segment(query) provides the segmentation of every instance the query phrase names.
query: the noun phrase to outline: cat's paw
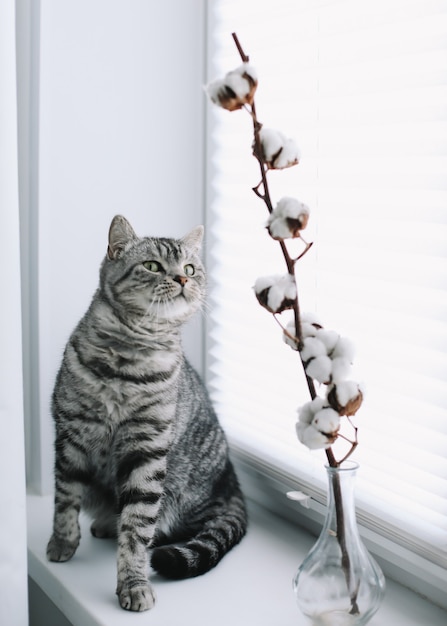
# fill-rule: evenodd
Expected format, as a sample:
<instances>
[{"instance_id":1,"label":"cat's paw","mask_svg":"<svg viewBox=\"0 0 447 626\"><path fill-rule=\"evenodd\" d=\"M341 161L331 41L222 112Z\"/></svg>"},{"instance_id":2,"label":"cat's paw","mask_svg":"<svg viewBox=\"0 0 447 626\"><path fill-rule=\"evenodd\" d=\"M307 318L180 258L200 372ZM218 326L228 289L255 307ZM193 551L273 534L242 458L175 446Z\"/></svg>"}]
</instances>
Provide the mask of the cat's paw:
<instances>
[{"instance_id":1,"label":"cat's paw","mask_svg":"<svg viewBox=\"0 0 447 626\"><path fill-rule=\"evenodd\" d=\"M151 609L155 603L155 594L151 584L130 588L125 586L121 587L117 592L120 604L123 609L131 611L145 611Z\"/></svg>"},{"instance_id":2,"label":"cat's paw","mask_svg":"<svg viewBox=\"0 0 447 626\"><path fill-rule=\"evenodd\" d=\"M79 539L75 542L69 542L63 539L59 536L53 534L47 546L46 554L49 561L59 562L63 562L67 561L72 557L76 550L79 544Z\"/></svg>"}]
</instances>

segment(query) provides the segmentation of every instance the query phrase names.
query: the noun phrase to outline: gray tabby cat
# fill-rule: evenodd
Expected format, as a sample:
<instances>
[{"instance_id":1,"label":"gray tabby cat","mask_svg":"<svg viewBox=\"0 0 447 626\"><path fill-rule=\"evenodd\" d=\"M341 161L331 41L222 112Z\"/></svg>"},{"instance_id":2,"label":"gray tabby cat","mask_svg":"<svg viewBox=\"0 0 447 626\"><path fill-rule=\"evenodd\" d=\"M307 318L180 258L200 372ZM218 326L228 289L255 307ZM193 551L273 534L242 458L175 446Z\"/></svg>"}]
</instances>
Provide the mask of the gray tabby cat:
<instances>
[{"instance_id":1,"label":"gray tabby cat","mask_svg":"<svg viewBox=\"0 0 447 626\"><path fill-rule=\"evenodd\" d=\"M204 297L205 274L199 255L203 229L199 226L181 240L162 238L138 238L129 223L121 216L116 216L110 225L108 251L100 269L100 284L87 311L68 341L53 393L52 409L56 427L55 504L53 533L46 550L50 561L66 561L72 557L80 542L79 513L82 506L95 518L90 530L95 537L118 537L117 574L117 593L123 609L142 611L153 607L155 596L148 579L150 547L152 568L168 578L186 578L206 573L244 536L246 528L246 509L235 473L228 456L227 442L199 377L184 357L181 345L181 325L199 308Z\"/></svg>"}]
</instances>

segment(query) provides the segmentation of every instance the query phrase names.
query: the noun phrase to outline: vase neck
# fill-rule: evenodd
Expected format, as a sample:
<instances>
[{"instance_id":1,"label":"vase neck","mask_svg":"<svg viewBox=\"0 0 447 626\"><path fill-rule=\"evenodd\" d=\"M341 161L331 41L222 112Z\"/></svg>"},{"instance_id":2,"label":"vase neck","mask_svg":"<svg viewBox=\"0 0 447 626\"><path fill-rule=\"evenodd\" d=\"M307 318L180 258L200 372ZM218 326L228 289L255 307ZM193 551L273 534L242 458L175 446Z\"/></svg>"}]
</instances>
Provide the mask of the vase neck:
<instances>
[{"instance_id":1,"label":"vase neck","mask_svg":"<svg viewBox=\"0 0 447 626\"><path fill-rule=\"evenodd\" d=\"M351 462L345 464L339 468L327 467L328 481L328 490L327 513L325 525L329 527L333 532L337 532L337 526L341 519L346 531L353 532L357 532L357 528L355 510L355 499L354 495L355 482L358 465Z\"/></svg>"}]
</instances>

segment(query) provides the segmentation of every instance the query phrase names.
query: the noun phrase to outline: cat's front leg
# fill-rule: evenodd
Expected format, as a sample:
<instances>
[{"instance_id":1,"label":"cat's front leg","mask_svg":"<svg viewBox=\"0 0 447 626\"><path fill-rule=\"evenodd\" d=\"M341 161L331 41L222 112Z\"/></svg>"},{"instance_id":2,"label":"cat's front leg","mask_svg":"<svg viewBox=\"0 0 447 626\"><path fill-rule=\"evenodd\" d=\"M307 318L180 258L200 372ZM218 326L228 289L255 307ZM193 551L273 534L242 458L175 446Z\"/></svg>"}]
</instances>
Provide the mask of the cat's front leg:
<instances>
[{"instance_id":1,"label":"cat's front leg","mask_svg":"<svg viewBox=\"0 0 447 626\"><path fill-rule=\"evenodd\" d=\"M125 610L142 611L152 608L155 602L155 595L149 580L149 566L148 549L154 536L166 472L166 455L170 428L145 439L140 431L138 438L126 436L118 458L117 471L119 494L120 519L118 528L117 589L120 604Z\"/></svg>"},{"instance_id":2,"label":"cat's front leg","mask_svg":"<svg viewBox=\"0 0 447 626\"><path fill-rule=\"evenodd\" d=\"M53 532L48 544L46 553L49 561L62 562L69 560L75 552L80 542L80 538L79 513L81 506L83 487L81 483L75 481L64 479L61 476L56 478L55 510L54 511Z\"/></svg>"},{"instance_id":3,"label":"cat's front leg","mask_svg":"<svg viewBox=\"0 0 447 626\"><path fill-rule=\"evenodd\" d=\"M47 558L51 561L61 562L69 560L75 552L80 542L79 514L85 487L90 481L87 459L79 444L75 445L74 436L61 429L57 432L56 443L55 488L54 518L53 523L53 533L47 546Z\"/></svg>"}]
</instances>

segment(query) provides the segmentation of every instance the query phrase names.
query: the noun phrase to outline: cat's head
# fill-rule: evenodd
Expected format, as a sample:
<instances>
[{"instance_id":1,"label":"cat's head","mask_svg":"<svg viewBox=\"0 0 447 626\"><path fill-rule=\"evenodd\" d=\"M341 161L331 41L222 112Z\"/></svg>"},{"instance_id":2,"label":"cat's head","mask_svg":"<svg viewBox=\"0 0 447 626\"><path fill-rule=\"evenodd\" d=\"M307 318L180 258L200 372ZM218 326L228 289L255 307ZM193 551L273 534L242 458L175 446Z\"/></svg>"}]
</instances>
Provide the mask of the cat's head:
<instances>
[{"instance_id":1,"label":"cat's head","mask_svg":"<svg viewBox=\"0 0 447 626\"><path fill-rule=\"evenodd\" d=\"M118 214L112 221L109 231L108 251L101 268L101 288L108 301L123 315L127 315L134 320L140 318L146 322L181 324L201 307L205 293L205 272L199 255L203 234L203 226L198 226L181 239L144 237L139 238L127 220Z\"/></svg>"}]
</instances>

